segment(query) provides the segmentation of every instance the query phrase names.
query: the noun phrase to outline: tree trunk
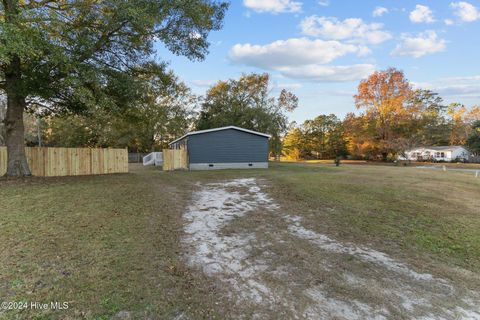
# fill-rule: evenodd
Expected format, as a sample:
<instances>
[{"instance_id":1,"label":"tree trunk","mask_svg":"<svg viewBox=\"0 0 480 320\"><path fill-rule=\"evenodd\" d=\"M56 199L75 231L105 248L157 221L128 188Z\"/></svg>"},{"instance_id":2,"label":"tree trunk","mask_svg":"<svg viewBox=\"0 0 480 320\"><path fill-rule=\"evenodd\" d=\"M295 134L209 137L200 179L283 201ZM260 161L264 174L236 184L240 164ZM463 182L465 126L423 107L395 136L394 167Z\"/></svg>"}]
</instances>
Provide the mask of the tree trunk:
<instances>
[{"instance_id":1,"label":"tree trunk","mask_svg":"<svg viewBox=\"0 0 480 320\"><path fill-rule=\"evenodd\" d=\"M5 69L5 86L7 97L7 110L5 119L7 156L7 171L5 175L15 177L30 176L31 172L28 165L25 154L24 135L24 130L23 115L26 104L26 97L22 94L21 81L21 75L20 60L18 56L14 56L11 62Z\"/></svg>"},{"instance_id":2,"label":"tree trunk","mask_svg":"<svg viewBox=\"0 0 480 320\"><path fill-rule=\"evenodd\" d=\"M386 152L382 152L382 161L385 162L388 160L388 153Z\"/></svg>"}]
</instances>

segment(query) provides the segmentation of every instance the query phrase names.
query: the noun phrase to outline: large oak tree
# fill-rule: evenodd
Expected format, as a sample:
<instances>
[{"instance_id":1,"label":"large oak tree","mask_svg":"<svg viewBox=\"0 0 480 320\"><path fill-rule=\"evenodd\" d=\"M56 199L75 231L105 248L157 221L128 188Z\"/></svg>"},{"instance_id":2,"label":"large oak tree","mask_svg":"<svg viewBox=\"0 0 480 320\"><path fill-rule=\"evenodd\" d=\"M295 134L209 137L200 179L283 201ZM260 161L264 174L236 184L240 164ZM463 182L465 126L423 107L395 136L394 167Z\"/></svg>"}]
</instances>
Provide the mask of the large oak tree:
<instances>
[{"instance_id":1,"label":"large oak tree","mask_svg":"<svg viewBox=\"0 0 480 320\"><path fill-rule=\"evenodd\" d=\"M211 0L37 0L3 0L0 4L0 90L7 95L7 110L5 120L7 150L8 154L7 175L12 176L31 175L25 156L23 113L27 110L37 110L53 112L80 112L92 106L115 108L128 106L130 99L135 98L142 89L142 73L151 69L143 66L153 66L154 43L160 42L173 53L186 56L191 59L202 59L207 52L208 46L207 36L209 31L220 29L227 3ZM154 66L153 70L163 70Z\"/></svg>"}]
</instances>

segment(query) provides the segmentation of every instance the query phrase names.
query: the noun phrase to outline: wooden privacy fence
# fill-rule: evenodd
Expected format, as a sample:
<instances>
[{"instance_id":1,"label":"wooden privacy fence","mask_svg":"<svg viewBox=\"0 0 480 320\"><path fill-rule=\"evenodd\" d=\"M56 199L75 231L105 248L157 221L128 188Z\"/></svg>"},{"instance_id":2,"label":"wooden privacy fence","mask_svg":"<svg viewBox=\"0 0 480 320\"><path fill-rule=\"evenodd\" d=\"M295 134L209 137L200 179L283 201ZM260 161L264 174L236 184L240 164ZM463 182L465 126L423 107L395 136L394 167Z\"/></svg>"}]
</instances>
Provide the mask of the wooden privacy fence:
<instances>
[{"instance_id":1,"label":"wooden privacy fence","mask_svg":"<svg viewBox=\"0 0 480 320\"><path fill-rule=\"evenodd\" d=\"M163 171L181 170L179 169L188 170L188 157L187 150L183 149L163 149Z\"/></svg>"},{"instance_id":2,"label":"wooden privacy fence","mask_svg":"<svg viewBox=\"0 0 480 320\"><path fill-rule=\"evenodd\" d=\"M50 177L55 176L67 176L122 173L128 172L128 153L127 149L105 149L97 148L93 149L87 148L58 148L36 147L25 147L27 160L33 175ZM6 174L7 158L7 152L6 147L0 147L0 176Z\"/></svg>"}]
</instances>

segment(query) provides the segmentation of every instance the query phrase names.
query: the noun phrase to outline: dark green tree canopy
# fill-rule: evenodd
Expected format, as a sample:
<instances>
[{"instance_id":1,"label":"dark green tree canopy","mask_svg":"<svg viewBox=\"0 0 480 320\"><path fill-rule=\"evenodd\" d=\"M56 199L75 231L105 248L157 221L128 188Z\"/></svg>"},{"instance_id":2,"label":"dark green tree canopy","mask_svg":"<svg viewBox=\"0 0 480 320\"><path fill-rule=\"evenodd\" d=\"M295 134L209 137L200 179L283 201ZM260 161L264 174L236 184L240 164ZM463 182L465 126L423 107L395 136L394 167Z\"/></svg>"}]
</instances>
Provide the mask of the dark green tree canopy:
<instances>
[{"instance_id":1,"label":"dark green tree canopy","mask_svg":"<svg viewBox=\"0 0 480 320\"><path fill-rule=\"evenodd\" d=\"M284 140L284 154L290 159L333 159L337 157L343 157L348 154L347 147L348 142L346 138L343 124L341 120L337 118L333 113L329 115L320 115L312 120L306 120L302 125L291 128Z\"/></svg>"},{"instance_id":2,"label":"dark green tree canopy","mask_svg":"<svg viewBox=\"0 0 480 320\"><path fill-rule=\"evenodd\" d=\"M61 116L50 116L45 118L44 135L44 144L50 146L75 147L127 147L130 151L141 152L148 152L158 150L167 147L167 143L176 137L181 136L193 121L193 111L197 97L192 95L189 88L181 82L171 72L164 75L164 79L159 79L153 74L151 79L145 78L145 85L140 98L127 108L115 110L100 107L90 108L81 114L65 114Z\"/></svg>"},{"instance_id":3,"label":"dark green tree canopy","mask_svg":"<svg viewBox=\"0 0 480 320\"><path fill-rule=\"evenodd\" d=\"M280 141L280 137L286 131L288 123L286 112L294 110L298 104L298 98L292 93L282 90L277 98L270 95L269 80L269 74L251 74L240 77L238 80L232 79L225 81L220 81L209 89L201 106L199 117L196 127L200 130L225 126L233 125L257 131L268 133L272 135L270 143L271 151L275 153L279 153L281 148Z\"/></svg>"},{"instance_id":4,"label":"dark green tree canopy","mask_svg":"<svg viewBox=\"0 0 480 320\"><path fill-rule=\"evenodd\" d=\"M207 35L210 31L219 29L227 6L225 3L204 0L174 1L144 0L114 1L86 1L82 0L66 1L30 1L4 0L1 6L2 12L0 28L0 64L5 67L15 59L20 59L23 82L16 88L27 98L27 103L31 106L40 104L48 109L67 108L75 111L100 102L111 103L110 96L120 94L116 102L135 98L135 92L141 90L141 72L163 72L164 65L156 66L152 59L154 53L153 42L161 42L173 53L186 56L191 59L203 59L208 49ZM4 79L5 68L0 68L0 77Z\"/></svg>"},{"instance_id":5,"label":"dark green tree canopy","mask_svg":"<svg viewBox=\"0 0 480 320\"><path fill-rule=\"evenodd\" d=\"M478 120L473 123L472 128L472 132L470 136L468 138L466 143L468 147L476 156L480 156L480 120Z\"/></svg>"},{"instance_id":6,"label":"dark green tree canopy","mask_svg":"<svg viewBox=\"0 0 480 320\"><path fill-rule=\"evenodd\" d=\"M443 99L437 93L427 90L418 89L414 91L409 102L412 111L410 119L407 122L401 123L400 130L403 136L409 136L411 141L411 147L420 145L422 146L449 145L448 126L446 119L447 106L444 103Z\"/></svg>"}]
</instances>

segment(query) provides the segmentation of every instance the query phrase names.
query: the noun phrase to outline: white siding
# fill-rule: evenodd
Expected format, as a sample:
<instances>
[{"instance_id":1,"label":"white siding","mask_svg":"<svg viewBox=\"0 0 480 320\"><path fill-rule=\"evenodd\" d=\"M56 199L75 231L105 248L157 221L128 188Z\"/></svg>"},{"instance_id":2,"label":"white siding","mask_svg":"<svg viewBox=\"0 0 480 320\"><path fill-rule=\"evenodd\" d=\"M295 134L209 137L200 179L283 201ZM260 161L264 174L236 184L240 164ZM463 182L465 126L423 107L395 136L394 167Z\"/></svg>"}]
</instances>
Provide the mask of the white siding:
<instances>
[{"instance_id":1,"label":"white siding","mask_svg":"<svg viewBox=\"0 0 480 320\"><path fill-rule=\"evenodd\" d=\"M421 159L424 160L445 161L449 162L457 158L463 158L467 160L469 159L469 152L465 148L461 147L453 147L450 149L437 150L432 148L424 147L426 148L417 148L410 150L406 152L406 157L399 157L399 159L404 160L417 160Z\"/></svg>"}]
</instances>

